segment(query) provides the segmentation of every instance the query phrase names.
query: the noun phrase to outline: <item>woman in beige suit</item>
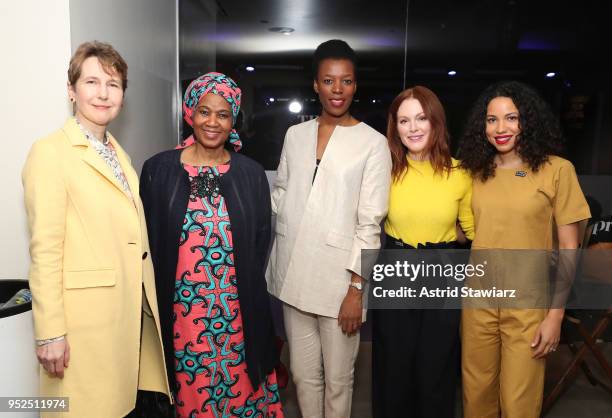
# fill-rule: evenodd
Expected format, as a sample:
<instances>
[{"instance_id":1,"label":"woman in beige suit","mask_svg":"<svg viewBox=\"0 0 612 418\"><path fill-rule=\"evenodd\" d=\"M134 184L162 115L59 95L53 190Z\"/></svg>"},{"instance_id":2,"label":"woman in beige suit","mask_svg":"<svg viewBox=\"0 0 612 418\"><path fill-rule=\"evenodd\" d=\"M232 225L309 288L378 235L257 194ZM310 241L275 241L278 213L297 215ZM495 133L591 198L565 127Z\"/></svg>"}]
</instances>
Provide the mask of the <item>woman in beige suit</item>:
<instances>
[{"instance_id":1,"label":"woman in beige suit","mask_svg":"<svg viewBox=\"0 0 612 418\"><path fill-rule=\"evenodd\" d=\"M128 156L106 129L121 109L127 82L127 64L109 44L90 42L81 45L72 57L68 72L68 93L75 112L62 129L36 142L30 151L23 173L26 207L31 235L30 248L31 262L29 279L33 297L33 311L38 359L41 365L40 388L42 396L69 397L68 417L123 417L134 408L138 389L169 393L165 374L154 279L142 206L139 197L139 183Z\"/></svg>"},{"instance_id":2,"label":"woman in beige suit","mask_svg":"<svg viewBox=\"0 0 612 418\"><path fill-rule=\"evenodd\" d=\"M356 88L354 51L344 41L332 40L320 45L315 52L313 67L314 89L323 105L319 118L290 127L286 135L272 198L272 209L276 216L276 235L268 268L268 287L270 292L284 302L283 311L289 346L291 368L301 411L304 418L331 417L346 418L350 417L354 364L359 346L359 331L364 311L362 301L364 280L367 273L361 264L361 250L380 248L380 223L387 211L391 166L391 158L385 137L364 123L355 119L349 111Z\"/></svg>"}]
</instances>

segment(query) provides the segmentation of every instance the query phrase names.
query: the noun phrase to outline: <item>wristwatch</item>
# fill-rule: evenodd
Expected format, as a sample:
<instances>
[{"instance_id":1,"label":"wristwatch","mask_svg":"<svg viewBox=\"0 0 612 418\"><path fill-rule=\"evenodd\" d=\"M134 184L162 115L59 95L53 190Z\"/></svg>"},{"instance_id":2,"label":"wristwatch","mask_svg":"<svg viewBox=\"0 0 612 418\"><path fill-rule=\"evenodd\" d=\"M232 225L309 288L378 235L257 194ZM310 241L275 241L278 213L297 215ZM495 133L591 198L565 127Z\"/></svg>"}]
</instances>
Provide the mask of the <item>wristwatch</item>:
<instances>
[{"instance_id":1,"label":"wristwatch","mask_svg":"<svg viewBox=\"0 0 612 418\"><path fill-rule=\"evenodd\" d=\"M351 287L353 287L359 291L361 291L363 290L363 286L362 282L355 282L351 281L350 284Z\"/></svg>"}]
</instances>

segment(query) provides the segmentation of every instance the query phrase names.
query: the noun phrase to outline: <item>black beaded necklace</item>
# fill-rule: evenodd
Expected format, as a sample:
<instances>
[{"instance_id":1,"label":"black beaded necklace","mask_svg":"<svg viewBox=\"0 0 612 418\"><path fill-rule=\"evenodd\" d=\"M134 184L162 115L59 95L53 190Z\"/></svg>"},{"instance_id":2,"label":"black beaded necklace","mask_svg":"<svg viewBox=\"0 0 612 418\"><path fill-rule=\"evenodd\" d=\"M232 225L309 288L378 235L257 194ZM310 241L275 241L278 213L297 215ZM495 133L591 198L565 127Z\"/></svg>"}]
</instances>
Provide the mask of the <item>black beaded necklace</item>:
<instances>
[{"instance_id":1,"label":"black beaded necklace","mask_svg":"<svg viewBox=\"0 0 612 418\"><path fill-rule=\"evenodd\" d=\"M207 169L209 170L200 171L197 176L189 176L190 184L190 199L201 198L208 198L211 202L220 195L220 180L219 182L220 175L214 173L212 168Z\"/></svg>"}]
</instances>

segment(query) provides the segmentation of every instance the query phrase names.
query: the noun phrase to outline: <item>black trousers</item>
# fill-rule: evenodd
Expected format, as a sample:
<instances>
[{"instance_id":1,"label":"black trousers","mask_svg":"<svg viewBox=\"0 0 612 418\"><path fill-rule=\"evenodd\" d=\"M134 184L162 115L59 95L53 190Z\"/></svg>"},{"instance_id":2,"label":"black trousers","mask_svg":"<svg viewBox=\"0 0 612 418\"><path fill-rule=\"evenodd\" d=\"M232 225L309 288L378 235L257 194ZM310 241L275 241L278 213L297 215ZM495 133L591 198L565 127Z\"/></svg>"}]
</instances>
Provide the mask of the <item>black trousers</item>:
<instances>
[{"instance_id":1,"label":"black trousers","mask_svg":"<svg viewBox=\"0 0 612 418\"><path fill-rule=\"evenodd\" d=\"M170 404L168 397L164 394L150 391L138 390L135 410L134 408L125 418L174 418L175 416L174 406Z\"/></svg>"},{"instance_id":2,"label":"black trousers","mask_svg":"<svg viewBox=\"0 0 612 418\"><path fill-rule=\"evenodd\" d=\"M454 418L456 393L460 370L460 351L459 326L461 314L460 310L438 310L434 309L412 310L372 310L372 356L373 418ZM385 248L410 247L387 236ZM422 248L453 248L453 243L427 245Z\"/></svg>"},{"instance_id":3,"label":"black trousers","mask_svg":"<svg viewBox=\"0 0 612 418\"><path fill-rule=\"evenodd\" d=\"M373 374L373 418L453 418L455 411L456 388L459 377L460 353L459 332L460 310L373 310L372 314L373 338L372 366Z\"/></svg>"}]
</instances>

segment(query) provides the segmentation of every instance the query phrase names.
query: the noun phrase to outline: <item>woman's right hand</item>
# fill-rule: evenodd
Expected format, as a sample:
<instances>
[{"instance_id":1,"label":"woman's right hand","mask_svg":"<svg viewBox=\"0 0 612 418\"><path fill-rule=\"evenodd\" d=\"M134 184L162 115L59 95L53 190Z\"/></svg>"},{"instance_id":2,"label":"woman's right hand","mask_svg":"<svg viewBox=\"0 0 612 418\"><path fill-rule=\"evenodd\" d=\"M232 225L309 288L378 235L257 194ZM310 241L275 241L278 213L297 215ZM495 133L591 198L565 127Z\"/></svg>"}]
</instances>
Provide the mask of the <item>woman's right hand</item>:
<instances>
[{"instance_id":1,"label":"woman's right hand","mask_svg":"<svg viewBox=\"0 0 612 418\"><path fill-rule=\"evenodd\" d=\"M36 351L39 362L51 377L64 378L64 369L68 367L70 356L70 347L66 336L62 340L53 342L37 347Z\"/></svg>"}]
</instances>

